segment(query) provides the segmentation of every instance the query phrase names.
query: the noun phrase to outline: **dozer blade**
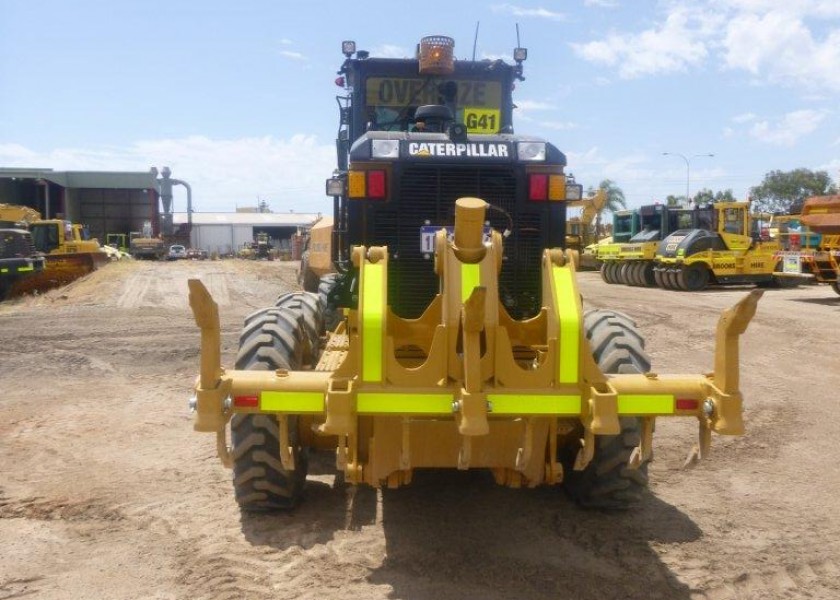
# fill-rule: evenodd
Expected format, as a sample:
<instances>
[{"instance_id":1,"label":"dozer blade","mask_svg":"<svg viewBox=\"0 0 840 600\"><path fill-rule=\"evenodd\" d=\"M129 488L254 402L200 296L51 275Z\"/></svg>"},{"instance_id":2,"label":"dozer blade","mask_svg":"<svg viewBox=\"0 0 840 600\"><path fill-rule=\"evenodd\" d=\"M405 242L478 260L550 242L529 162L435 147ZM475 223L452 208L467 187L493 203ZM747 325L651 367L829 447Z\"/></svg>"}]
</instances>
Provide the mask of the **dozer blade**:
<instances>
[{"instance_id":1,"label":"dozer blade","mask_svg":"<svg viewBox=\"0 0 840 600\"><path fill-rule=\"evenodd\" d=\"M42 271L31 273L16 280L9 290L8 297L15 297L28 294L38 293L66 285L92 272L108 259L104 253L100 253L105 260L101 260L92 253L78 253L80 254L52 255L46 256L45 266Z\"/></svg>"}]
</instances>

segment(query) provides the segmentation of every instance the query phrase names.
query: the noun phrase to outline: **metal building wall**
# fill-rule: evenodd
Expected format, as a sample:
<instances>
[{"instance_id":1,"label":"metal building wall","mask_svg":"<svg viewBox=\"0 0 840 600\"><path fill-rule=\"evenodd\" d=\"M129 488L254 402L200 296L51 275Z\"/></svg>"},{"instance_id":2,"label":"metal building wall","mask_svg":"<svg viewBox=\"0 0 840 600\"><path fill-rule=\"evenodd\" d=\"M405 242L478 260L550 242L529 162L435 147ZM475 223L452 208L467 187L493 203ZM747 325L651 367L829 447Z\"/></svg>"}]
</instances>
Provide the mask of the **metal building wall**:
<instances>
[{"instance_id":1,"label":"metal building wall","mask_svg":"<svg viewBox=\"0 0 840 600\"><path fill-rule=\"evenodd\" d=\"M72 190L70 205L78 210L72 210L74 220L87 225L91 236L104 240L107 233L119 233L128 234L133 231L142 231L144 221L157 222L156 194L148 190L138 189L112 189L80 188Z\"/></svg>"},{"instance_id":2,"label":"metal building wall","mask_svg":"<svg viewBox=\"0 0 840 600\"><path fill-rule=\"evenodd\" d=\"M193 224L191 236L191 246L202 249L210 253L217 253L221 255L232 255L247 242L252 242L254 234L252 226L227 224L219 225Z\"/></svg>"}]
</instances>

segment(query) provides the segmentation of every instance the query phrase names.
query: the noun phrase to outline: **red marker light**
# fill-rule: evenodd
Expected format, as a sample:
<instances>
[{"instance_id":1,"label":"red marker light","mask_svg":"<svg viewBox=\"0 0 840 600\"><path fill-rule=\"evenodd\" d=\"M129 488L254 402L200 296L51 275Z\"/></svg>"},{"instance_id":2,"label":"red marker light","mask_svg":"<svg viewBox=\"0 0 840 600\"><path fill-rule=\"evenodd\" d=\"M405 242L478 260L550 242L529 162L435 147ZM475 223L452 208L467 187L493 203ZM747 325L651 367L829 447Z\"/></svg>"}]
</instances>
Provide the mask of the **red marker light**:
<instances>
[{"instance_id":1,"label":"red marker light","mask_svg":"<svg viewBox=\"0 0 840 600\"><path fill-rule=\"evenodd\" d=\"M345 85L345 78L342 76L340 76L335 79L335 84L339 87L344 87Z\"/></svg>"},{"instance_id":2,"label":"red marker light","mask_svg":"<svg viewBox=\"0 0 840 600\"><path fill-rule=\"evenodd\" d=\"M374 199L384 199L386 196L386 185L385 170L372 170L367 172L367 184L368 188L367 193L367 197Z\"/></svg>"},{"instance_id":3,"label":"red marker light","mask_svg":"<svg viewBox=\"0 0 840 600\"><path fill-rule=\"evenodd\" d=\"M676 399L675 406L677 410L697 410L699 406L699 401L694 399Z\"/></svg>"},{"instance_id":4,"label":"red marker light","mask_svg":"<svg viewBox=\"0 0 840 600\"><path fill-rule=\"evenodd\" d=\"M258 408L259 404L259 400L258 396L236 396L233 401L234 407L241 408Z\"/></svg>"},{"instance_id":5,"label":"red marker light","mask_svg":"<svg viewBox=\"0 0 840 600\"><path fill-rule=\"evenodd\" d=\"M548 197L548 174L531 174L529 177L529 200L534 201L545 201Z\"/></svg>"}]
</instances>

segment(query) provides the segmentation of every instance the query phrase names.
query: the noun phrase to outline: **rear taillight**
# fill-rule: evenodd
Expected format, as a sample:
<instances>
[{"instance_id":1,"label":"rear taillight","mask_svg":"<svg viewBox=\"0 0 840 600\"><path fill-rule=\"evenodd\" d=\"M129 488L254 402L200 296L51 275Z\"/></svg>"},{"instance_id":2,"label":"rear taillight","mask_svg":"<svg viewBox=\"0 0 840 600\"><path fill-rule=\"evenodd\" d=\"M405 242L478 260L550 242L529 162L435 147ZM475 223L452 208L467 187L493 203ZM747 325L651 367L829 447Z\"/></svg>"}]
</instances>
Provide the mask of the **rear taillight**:
<instances>
[{"instance_id":1,"label":"rear taillight","mask_svg":"<svg viewBox=\"0 0 840 600\"><path fill-rule=\"evenodd\" d=\"M529 193L528 198L532 201L546 201L548 198L548 174L532 173L529 177Z\"/></svg>"},{"instance_id":2,"label":"rear taillight","mask_svg":"<svg viewBox=\"0 0 840 600\"><path fill-rule=\"evenodd\" d=\"M348 194L351 199L368 199L383 200L387 198L387 179L385 170L380 170L353 171L349 171L348 184Z\"/></svg>"},{"instance_id":3,"label":"rear taillight","mask_svg":"<svg viewBox=\"0 0 840 600\"><path fill-rule=\"evenodd\" d=\"M258 408L259 404L259 396L235 396L233 402L234 407L239 408Z\"/></svg>"},{"instance_id":4,"label":"rear taillight","mask_svg":"<svg viewBox=\"0 0 840 600\"><path fill-rule=\"evenodd\" d=\"M699 401L695 399L676 399L675 404L676 410L695 411L699 408Z\"/></svg>"},{"instance_id":5,"label":"rear taillight","mask_svg":"<svg viewBox=\"0 0 840 600\"><path fill-rule=\"evenodd\" d=\"M384 199L386 196L386 179L384 170L372 170L367 172L367 197L373 199Z\"/></svg>"}]
</instances>

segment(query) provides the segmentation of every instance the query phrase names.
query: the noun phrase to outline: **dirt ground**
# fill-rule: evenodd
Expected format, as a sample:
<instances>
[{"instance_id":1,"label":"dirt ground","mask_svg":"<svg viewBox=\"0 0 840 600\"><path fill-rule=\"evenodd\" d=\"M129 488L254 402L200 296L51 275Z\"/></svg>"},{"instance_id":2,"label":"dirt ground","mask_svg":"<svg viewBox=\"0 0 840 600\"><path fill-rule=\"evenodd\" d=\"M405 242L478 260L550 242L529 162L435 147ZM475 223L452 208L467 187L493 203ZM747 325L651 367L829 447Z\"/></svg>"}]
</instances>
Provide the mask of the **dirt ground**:
<instances>
[{"instance_id":1,"label":"dirt ground","mask_svg":"<svg viewBox=\"0 0 840 600\"><path fill-rule=\"evenodd\" d=\"M696 436L694 423L659 420L649 494L637 510L618 514L581 511L557 489L513 490L497 487L482 473L419 472L410 488L381 491L335 485L331 474L312 475L304 505L289 515L243 516L234 502L230 474L216 459L213 435L194 433L187 403L198 364L199 335L187 306L187 277L201 277L221 306L224 362L232 365L242 317L296 286L293 264L229 262L115 263L59 291L0 304L0 598L216 599L227 598L388 599L840 598L840 450L836 409L840 387L840 299L827 286L767 291L742 345L742 386L746 399L747 436L714 440L712 460L686 470L681 465ZM746 288L693 294L605 285L595 273L583 273L580 281L587 307L620 308L639 321L657 372L701 372L711 370L713 332L718 313L744 295Z\"/></svg>"}]
</instances>

